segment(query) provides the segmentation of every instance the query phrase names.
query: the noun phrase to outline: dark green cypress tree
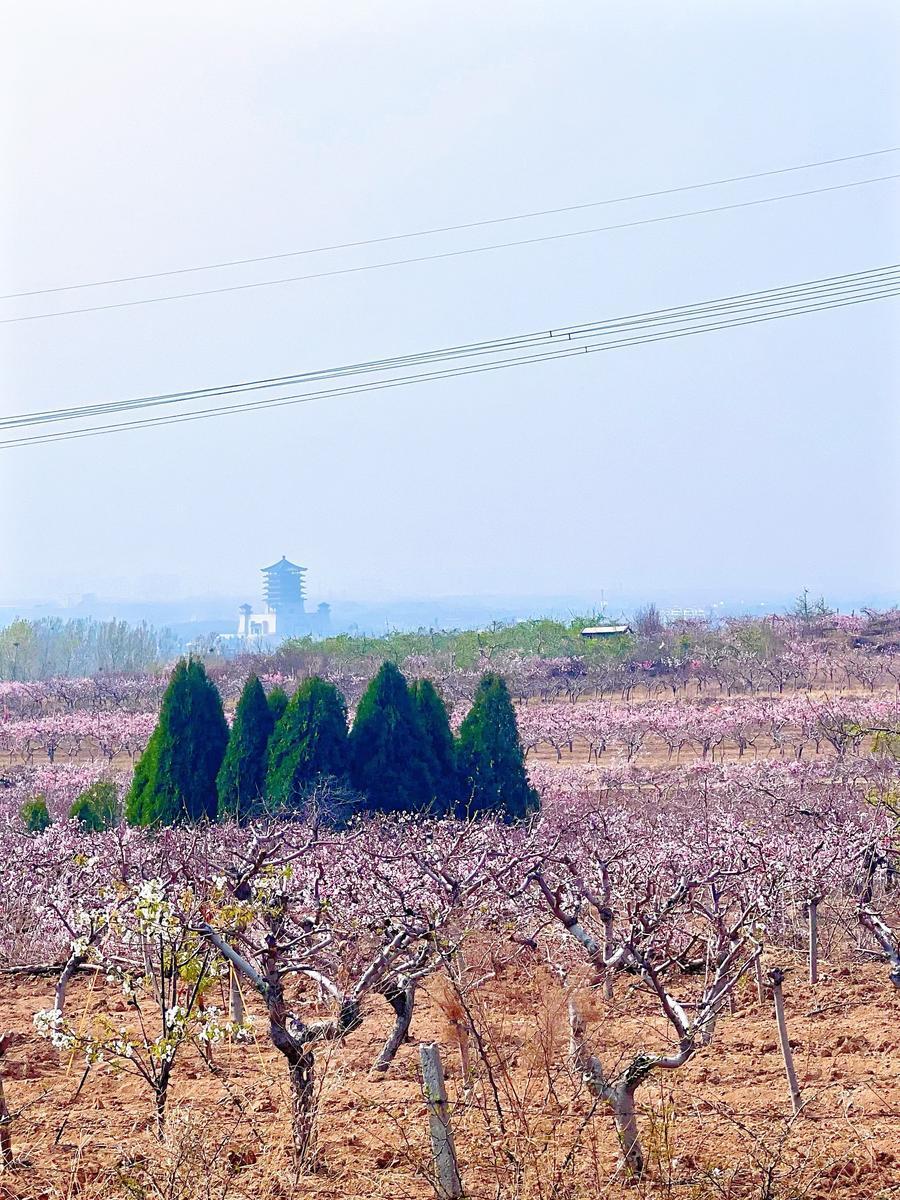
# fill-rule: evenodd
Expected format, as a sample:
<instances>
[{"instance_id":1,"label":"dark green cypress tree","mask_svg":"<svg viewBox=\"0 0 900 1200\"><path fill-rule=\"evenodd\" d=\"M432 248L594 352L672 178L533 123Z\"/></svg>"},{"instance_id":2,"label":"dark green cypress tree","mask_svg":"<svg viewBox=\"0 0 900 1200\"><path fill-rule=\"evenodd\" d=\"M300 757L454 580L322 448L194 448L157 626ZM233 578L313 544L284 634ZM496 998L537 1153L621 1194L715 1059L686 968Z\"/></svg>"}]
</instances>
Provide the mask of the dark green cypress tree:
<instances>
[{"instance_id":1,"label":"dark green cypress tree","mask_svg":"<svg viewBox=\"0 0 900 1200\"><path fill-rule=\"evenodd\" d=\"M433 683L427 679L419 679L409 686L410 694L424 732L430 744L437 766L437 798L436 811L439 816L452 813L460 798L460 793L455 744L446 707Z\"/></svg>"},{"instance_id":2,"label":"dark green cypress tree","mask_svg":"<svg viewBox=\"0 0 900 1200\"><path fill-rule=\"evenodd\" d=\"M496 816L510 822L520 820L539 808L539 796L529 783L513 705L504 680L498 674L488 673L480 680L471 709L461 724L457 745L457 752L462 794L456 813L461 817Z\"/></svg>"},{"instance_id":3,"label":"dark green cypress tree","mask_svg":"<svg viewBox=\"0 0 900 1200\"><path fill-rule=\"evenodd\" d=\"M268 745L274 726L273 714L257 675L252 675L247 681L238 700L225 754L217 779L218 816L246 819L262 805L265 792Z\"/></svg>"},{"instance_id":4,"label":"dark green cypress tree","mask_svg":"<svg viewBox=\"0 0 900 1200\"><path fill-rule=\"evenodd\" d=\"M126 802L126 818L130 823L143 825L176 823L183 820L196 821L215 818L217 806L216 778L222 763L229 735L218 690L208 677L201 661L192 657L177 664L163 697L158 724L136 768L134 780Z\"/></svg>"},{"instance_id":5,"label":"dark green cypress tree","mask_svg":"<svg viewBox=\"0 0 900 1200\"><path fill-rule=\"evenodd\" d=\"M343 696L333 684L318 677L312 677L301 685L289 702L270 739L266 783L267 800L271 807L302 812L306 794L315 783L325 777L341 779L347 774L348 761L347 711Z\"/></svg>"},{"instance_id":6,"label":"dark green cypress tree","mask_svg":"<svg viewBox=\"0 0 900 1200\"><path fill-rule=\"evenodd\" d=\"M353 786L365 795L369 811L386 813L434 811L439 803L438 764L403 675L393 663L385 662L370 682L360 701L350 736L350 767Z\"/></svg>"},{"instance_id":7,"label":"dark green cypress tree","mask_svg":"<svg viewBox=\"0 0 900 1200\"><path fill-rule=\"evenodd\" d=\"M289 703L289 698L287 693L283 688L276 686L268 694L267 699L273 722L273 726L278 723Z\"/></svg>"}]
</instances>

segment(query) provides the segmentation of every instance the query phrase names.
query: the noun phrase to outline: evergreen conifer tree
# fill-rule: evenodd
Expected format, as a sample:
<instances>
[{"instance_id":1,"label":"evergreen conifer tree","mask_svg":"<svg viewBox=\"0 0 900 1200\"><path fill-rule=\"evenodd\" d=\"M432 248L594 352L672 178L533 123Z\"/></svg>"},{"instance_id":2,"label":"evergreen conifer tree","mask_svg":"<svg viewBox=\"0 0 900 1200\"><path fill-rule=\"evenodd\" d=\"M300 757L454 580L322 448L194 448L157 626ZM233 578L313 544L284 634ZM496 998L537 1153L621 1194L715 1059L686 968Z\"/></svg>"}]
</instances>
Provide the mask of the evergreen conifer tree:
<instances>
[{"instance_id":1,"label":"evergreen conifer tree","mask_svg":"<svg viewBox=\"0 0 900 1200\"><path fill-rule=\"evenodd\" d=\"M348 765L348 748L346 704L340 692L333 684L318 677L312 677L301 685L289 702L272 735L269 745L266 791L268 803L277 808L302 811L305 797L312 786L324 777L344 778Z\"/></svg>"},{"instance_id":2,"label":"evergreen conifer tree","mask_svg":"<svg viewBox=\"0 0 900 1200\"><path fill-rule=\"evenodd\" d=\"M459 817L496 816L510 822L523 819L539 807L539 795L529 784L513 705L504 680L497 673L487 673L480 680L471 709L460 726L457 749L462 795L457 811Z\"/></svg>"},{"instance_id":3,"label":"evergreen conifer tree","mask_svg":"<svg viewBox=\"0 0 900 1200\"><path fill-rule=\"evenodd\" d=\"M248 678L237 704L225 754L217 779L218 815L247 819L257 807L261 806L265 793L268 745L274 726L273 714L258 676L253 675Z\"/></svg>"},{"instance_id":4,"label":"evergreen conifer tree","mask_svg":"<svg viewBox=\"0 0 900 1200\"><path fill-rule=\"evenodd\" d=\"M158 723L136 767L134 779L126 801L126 819L136 825L171 824L184 820L215 819L217 804L216 778L222 762L229 735L218 690L208 677L201 661L191 658L177 663L163 698Z\"/></svg>"},{"instance_id":5,"label":"evergreen conifer tree","mask_svg":"<svg viewBox=\"0 0 900 1200\"><path fill-rule=\"evenodd\" d=\"M276 686L268 693L267 700L273 721L273 726L278 723L286 708L289 702L289 697L284 689Z\"/></svg>"},{"instance_id":6,"label":"evergreen conifer tree","mask_svg":"<svg viewBox=\"0 0 900 1200\"><path fill-rule=\"evenodd\" d=\"M439 802L438 764L429 739L424 730L404 677L394 664L385 662L370 682L360 701L350 736L350 759L351 781L356 789L365 794L368 810L382 813L434 811Z\"/></svg>"},{"instance_id":7,"label":"evergreen conifer tree","mask_svg":"<svg viewBox=\"0 0 900 1200\"><path fill-rule=\"evenodd\" d=\"M430 744L437 766L437 815L443 815L453 812L460 796L455 744L446 707L433 683L427 679L420 679L410 685L410 694L424 732Z\"/></svg>"}]
</instances>

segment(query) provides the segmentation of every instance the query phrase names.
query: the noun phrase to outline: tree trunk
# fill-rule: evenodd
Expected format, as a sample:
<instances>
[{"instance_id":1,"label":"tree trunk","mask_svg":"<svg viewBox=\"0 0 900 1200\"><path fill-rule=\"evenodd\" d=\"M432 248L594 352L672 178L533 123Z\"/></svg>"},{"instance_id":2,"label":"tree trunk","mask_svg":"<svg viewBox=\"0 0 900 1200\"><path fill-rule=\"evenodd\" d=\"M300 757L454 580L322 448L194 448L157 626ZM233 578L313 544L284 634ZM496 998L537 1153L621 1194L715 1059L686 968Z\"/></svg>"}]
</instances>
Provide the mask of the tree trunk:
<instances>
[{"instance_id":1,"label":"tree trunk","mask_svg":"<svg viewBox=\"0 0 900 1200\"><path fill-rule=\"evenodd\" d=\"M606 906L600 910L600 914L604 929L604 958L608 961L612 956L615 948L614 925L614 916L611 910ZM614 996L614 984L613 971L605 965L603 977L603 991L605 1000L612 1000ZM606 882L606 889L608 892L609 886Z\"/></svg>"},{"instance_id":2,"label":"tree trunk","mask_svg":"<svg viewBox=\"0 0 900 1200\"><path fill-rule=\"evenodd\" d=\"M818 898L809 899L807 907L808 925L808 954L809 980L810 984L816 984L818 979L818 922L817 918Z\"/></svg>"},{"instance_id":3,"label":"tree trunk","mask_svg":"<svg viewBox=\"0 0 900 1200\"><path fill-rule=\"evenodd\" d=\"M62 1013L64 1009L68 984L75 973L84 960L82 956L71 953L65 964L57 982L54 999L54 1008Z\"/></svg>"},{"instance_id":4,"label":"tree trunk","mask_svg":"<svg viewBox=\"0 0 900 1200\"><path fill-rule=\"evenodd\" d=\"M461 1080L463 1092L468 1094L472 1085L472 1072L470 1056L470 1045L469 1028L467 1020L464 1016L451 1022L456 1037L460 1062Z\"/></svg>"},{"instance_id":5,"label":"tree trunk","mask_svg":"<svg viewBox=\"0 0 900 1200\"><path fill-rule=\"evenodd\" d=\"M410 983L405 987L397 987L383 993L395 1014L395 1022L392 1030L373 1066L373 1070L386 1071L400 1047L407 1039L414 1007L415 983Z\"/></svg>"},{"instance_id":6,"label":"tree trunk","mask_svg":"<svg viewBox=\"0 0 900 1200\"><path fill-rule=\"evenodd\" d=\"M155 1092L155 1132L160 1141L164 1139L166 1109L169 1080L169 1071L164 1069L160 1076Z\"/></svg>"},{"instance_id":7,"label":"tree trunk","mask_svg":"<svg viewBox=\"0 0 900 1200\"><path fill-rule=\"evenodd\" d=\"M643 1178L645 1167L645 1160L639 1137L634 1096L636 1085L622 1082L612 1090L611 1101L616 1129L622 1148L625 1165L630 1175L637 1180Z\"/></svg>"},{"instance_id":8,"label":"tree trunk","mask_svg":"<svg viewBox=\"0 0 900 1200\"><path fill-rule=\"evenodd\" d=\"M304 1048L289 1064L291 1092L291 1107L292 1135L297 1167L310 1169L315 1156L315 1133L314 1128L315 1112L314 1097L315 1061L313 1051Z\"/></svg>"}]
</instances>

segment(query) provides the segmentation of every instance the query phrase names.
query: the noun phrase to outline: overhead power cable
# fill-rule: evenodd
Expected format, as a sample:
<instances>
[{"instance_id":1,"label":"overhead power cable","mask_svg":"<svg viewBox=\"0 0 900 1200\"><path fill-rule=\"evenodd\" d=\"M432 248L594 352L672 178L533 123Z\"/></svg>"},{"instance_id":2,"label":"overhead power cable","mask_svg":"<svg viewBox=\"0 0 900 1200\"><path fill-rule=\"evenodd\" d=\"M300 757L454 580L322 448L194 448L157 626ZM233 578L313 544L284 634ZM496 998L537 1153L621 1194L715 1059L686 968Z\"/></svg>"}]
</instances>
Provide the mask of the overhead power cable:
<instances>
[{"instance_id":1,"label":"overhead power cable","mask_svg":"<svg viewBox=\"0 0 900 1200\"><path fill-rule=\"evenodd\" d=\"M658 224L690 218L778 203L789 200L842 191L899 179L900 172L887 175L699 209L644 218L608 225L459 249L272 279L136 299L12 317L0 318L0 325L52 319L60 317L128 308L229 293L248 291L325 278L359 274L390 268L467 256L594 235L601 233Z\"/></svg>"},{"instance_id":2,"label":"overhead power cable","mask_svg":"<svg viewBox=\"0 0 900 1200\"><path fill-rule=\"evenodd\" d=\"M711 302L667 307L608 320L519 335L445 347L436 350L353 363L346 365L273 377L101 403L12 415L0 418L0 430L112 415L147 408L183 404L193 401L289 386L313 384L353 375L403 369L449 359L505 352L536 346L552 341L618 333L636 326L644 327L677 319L704 317L713 312L723 313L733 309L763 308L787 300L814 300L824 294L831 296L855 294L893 281L900 271L900 266L887 266L877 269L823 278L803 283L749 293L730 295Z\"/></svg>"},{"instance_id":3,"label":"overhead power cable","mask_svg":"<svg viewBox=\"0 0 900 1200\"><path fill-rule=\"evenodd\" d=\"M0 447L5 449L218 417L230 413L245 412L372 392L572 356L634 346L870 302L900 295L900 263L872 271L837 277L817 286L815 282L690 306L685 306L611 321L595 322L509 339L483 343L403 358L406 363L437 364L469 359L458 366L439 365L438 369L363 381L341 386L247 401L193 411L54 432L0 441ZM379 365L363 364L356 373L384 369ZM182 393L181 397L198 397L200 393ZM334 368L335 372L348 372L349 368ZM237 385L249 391L254 385Z\"/></svg>"},{"instance_id":4,"label":"overhead power cable","mask_svg":"<svg viewBox=\"0 0 900 1200\"><path fill-rule=\"evenodd\" d=\"M237 258L186 267L114 277L86 282L46 287L0 295L0 300L14 299L166 278L189 274L282 260L290 258L351 249L544 217L565 214L588 209L682 193L867 159L900 152L898 146L700 182L586 202L393 234L250 257Z\"/></svg>"}]
</instances>

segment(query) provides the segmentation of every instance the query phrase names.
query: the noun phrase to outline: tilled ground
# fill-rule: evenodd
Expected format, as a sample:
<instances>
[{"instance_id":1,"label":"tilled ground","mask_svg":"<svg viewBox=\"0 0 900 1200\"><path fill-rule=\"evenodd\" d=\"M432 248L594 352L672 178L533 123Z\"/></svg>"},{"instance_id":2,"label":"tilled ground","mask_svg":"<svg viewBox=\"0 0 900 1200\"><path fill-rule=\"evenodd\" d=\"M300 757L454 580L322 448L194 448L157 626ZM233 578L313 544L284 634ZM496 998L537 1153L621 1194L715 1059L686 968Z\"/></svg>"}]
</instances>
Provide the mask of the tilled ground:
<instances>
[{"instance_id":1,"label":"tilled ground","mask_svg":"<svg viewBox=\"0 0 900 1200\"><path fill-rule=\"evenodd\" d=\"M166 1138L161 1145L152 1131L152 1097L144 1083L110 1064L95 1066L85 1076L83 1060L58 1053L32 1030L32 1014L51 1002L52 979L14 978L0 982L0 1025L14 1035L1 1063L16 1161L0 1178L3 1200L120 1197L208 1200L221 1197L418 1198L433 1197L425 1110L418 1073L418 1042L438 1041L445 1063L458 1156L468 1197L552 1199L646 1195L734 1200L873 1200L900 1195L900 998L880 966L855 962L850 954L825 962L816 988L804 983L802 965L786 951L788 1018L805 1105L792 1120L773 1016L746 980L734 1013L722 1016L713 1045L679 1070L654 1076L639 1092L642 1133L651 1163L648 1180L634 1188L622 1179L611 1117L572 1077L566 1064L565 996L544 967L526 957L499 972L470 999L481 1039L471 1045L474 1084L464 1095L446 995L438 981L420 993L412 1034L385 1077L370 1070L390 1023L388 1007L376 997L361 1029L319 1058L318 1168L314 1173L295 1178L289 1148L289 1105L284 1064L268 1047L260 1020L258 1042L215 1048L212 1065L190 1046L176 1062ZM637 1050L659 1051L666 1046L664 1031L644 998L620 981L615 1001L585 1000L591 1040L608 1069ZM103 1012L127 1022L121 995L101 978L79 976L70 989L69 1012L87 1025Z\"/></svg>"}]
</instances>

